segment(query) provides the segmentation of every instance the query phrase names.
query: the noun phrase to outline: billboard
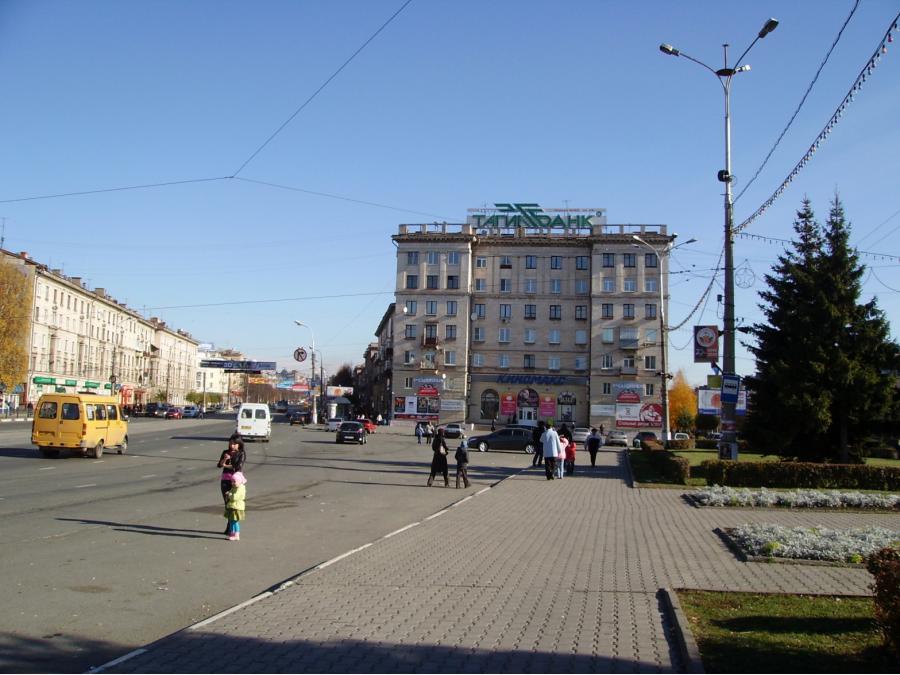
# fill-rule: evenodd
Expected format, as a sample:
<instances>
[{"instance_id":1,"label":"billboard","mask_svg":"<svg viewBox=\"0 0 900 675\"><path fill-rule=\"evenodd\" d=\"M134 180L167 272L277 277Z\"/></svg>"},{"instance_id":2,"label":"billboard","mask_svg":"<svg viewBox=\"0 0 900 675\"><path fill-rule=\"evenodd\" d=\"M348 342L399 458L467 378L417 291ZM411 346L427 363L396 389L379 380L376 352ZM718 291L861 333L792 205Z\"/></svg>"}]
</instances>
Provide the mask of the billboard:
<instances>
[{"instance_id":1,"label":"billboard","mask_svg":"<svg viewBox=\"0 0 900 675\"><path fill-rule=\"evenodd\" d=\"M718 326L712 325L713 326L694 326L694 363L713 363L718 361L719 352L718 345L719 335Z\"/></svg>"},{"instance_id":2,"label":"billboard","mask_svg":"<svg viewBox=\"0 0 900 675\"><path fill-rule=\"evenodd\" d=\"M704 389L702 388L697 390L698 398L698 414L704 414L721 416L721 390L717 389ZM738 394L736 412L739 416L746 414L746 389L741 389Z\"/></svg>"},{"instance_id":3,"label":"billboard","mask_svg":"<svg viewBox=\"0 0 900 675\"><path fill-rule=\"evenodd\" d=\"M326 386L326 395L329 397L342 397L348 395L352 395L354 391L353 387L349 386Z\"/></svg>"},{"instance_id":4,"label":"billboard","mask_svg":"<svg viewBox=\"0 0 900 675\"><path fill-rule=\"evenodd\" d=\"M657 403L616 403L616 428L635 428L662 427L663 414L661 405Z\"/></svg>"}]
</instances>

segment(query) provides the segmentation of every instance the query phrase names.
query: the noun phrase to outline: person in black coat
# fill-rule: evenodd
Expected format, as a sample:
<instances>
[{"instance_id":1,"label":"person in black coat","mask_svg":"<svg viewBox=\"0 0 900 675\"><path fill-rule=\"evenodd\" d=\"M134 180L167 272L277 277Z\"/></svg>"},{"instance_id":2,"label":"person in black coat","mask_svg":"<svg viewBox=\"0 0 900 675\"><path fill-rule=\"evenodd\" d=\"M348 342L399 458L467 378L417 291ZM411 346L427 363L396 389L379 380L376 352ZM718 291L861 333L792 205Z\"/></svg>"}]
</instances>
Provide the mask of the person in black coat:
<instances>
[{"instance_id":1,"label":"person in black coat","mask_svg":"<svg viewBox=\"0 0 900 675\"><path fill-rule=\"evenodd\" d=\"M455 458L457 463L456 472L456 488L459 489L460 485L460 479L463 479L465 488L469 488L470 484L467 473L467 468L469 461L468 445L464 435L460 437L460 444L455 453Z\"/></svg>"},{"instance_id":2,"label":"person in black coat","mask_svg":"<svg viewBox=\"0 0 900 675\"><path fill-rule=\"evenodd\" d=\"M532 461L532 466L541 466L543 463L543 449L541 441L541 437L546 427L544 421L539 421L537 427L532 432L532 436L534 447L534 451Z\"/></svg>"},{"instance_id":3,"label":"person in black coat","mask_svg":"<svg viewBox=\"0 0 900 675\"><path fill-rule=\"evenodd\" d=\"M431 486L435 477L438 473L442 474L444 479L445 487L449 487L448 463L447 460L448 448L444 436L444 430L439 428L431 443L433 452L433 456L430 475L426 486Z\"/></svg>"}]
</instances>

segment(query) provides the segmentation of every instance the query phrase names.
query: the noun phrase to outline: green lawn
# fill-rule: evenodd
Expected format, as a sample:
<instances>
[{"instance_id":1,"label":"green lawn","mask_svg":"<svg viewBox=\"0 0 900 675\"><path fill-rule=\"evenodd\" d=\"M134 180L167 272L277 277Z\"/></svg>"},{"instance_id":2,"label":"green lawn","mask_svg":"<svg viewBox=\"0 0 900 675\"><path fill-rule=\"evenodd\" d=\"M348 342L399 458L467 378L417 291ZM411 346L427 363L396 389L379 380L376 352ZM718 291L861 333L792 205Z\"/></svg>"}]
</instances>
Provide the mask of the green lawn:
<instances>
[{"instance_id":1,"label":"green lawn","mask_svg":"<svg viewBox=\"0 0 900 675\"><path fill-rule=\"evenodd\" d=\"M871 598L780 595L695 591L678 591L678 597L699 647L705 671L709 673L732 673L897 672L897 663L885 650L873 617L874 605Z\"/></svg>"}]
</instances>

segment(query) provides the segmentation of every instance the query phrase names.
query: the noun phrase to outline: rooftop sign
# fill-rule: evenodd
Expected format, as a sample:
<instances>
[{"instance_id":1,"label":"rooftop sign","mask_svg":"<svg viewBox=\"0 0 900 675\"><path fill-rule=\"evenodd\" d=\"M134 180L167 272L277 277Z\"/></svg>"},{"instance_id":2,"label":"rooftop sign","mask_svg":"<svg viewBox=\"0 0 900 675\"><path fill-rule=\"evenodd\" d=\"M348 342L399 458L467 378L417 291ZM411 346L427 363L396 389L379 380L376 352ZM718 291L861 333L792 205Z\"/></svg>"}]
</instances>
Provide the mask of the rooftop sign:
<instances>
[{"instance_id":1,"label":"rooftop sign","mask_svg":"<svg viewBox=\"0 0 900 675\"><path fill-rule=\"evenodd\" d=\"M589 228L593 226L592 218L601 218L605 223L605 209L597 208L544 209L535 203L495 203L493 208L469 209L469 221L477 228L510 227L543 228Z\"/></svg>"},{"instance_id":2,"label":"rooftop sign","mask_svg":"<svg viewBox=\"0 0 900 675\"><path fill-rule=\"evenodd\" d=\"M219 360L201 360L200 365L201 368L219 368L223 369L227 372L247 372L274 371L277 367L276 362L239 361Z\"/></svg>"}]
</instances>

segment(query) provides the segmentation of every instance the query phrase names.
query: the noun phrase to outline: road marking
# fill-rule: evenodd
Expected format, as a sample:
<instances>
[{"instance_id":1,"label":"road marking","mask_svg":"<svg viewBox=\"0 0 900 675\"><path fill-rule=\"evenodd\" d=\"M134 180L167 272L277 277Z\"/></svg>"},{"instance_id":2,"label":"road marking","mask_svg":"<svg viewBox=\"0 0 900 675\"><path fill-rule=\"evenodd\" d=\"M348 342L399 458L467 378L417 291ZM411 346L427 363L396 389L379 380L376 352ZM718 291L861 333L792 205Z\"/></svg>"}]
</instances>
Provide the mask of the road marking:
<instances>
[{"instance_id":1,"label":"road marking","mask_svg":"<svg viewBox=\"0 0 900 675\"><path fill-rule=\"evenodd\" d=\"M53 470L57 468L58 467L43 467L38 470Z\"/></svg>"},{"instance_id":2,"label":"road marking","mask_svg":"<svg viewBox=\"0 0 900 675\"><path fill-rule=\"evenodd\" d=\"M355 553L365 549L372 546L372 542L371 542L350 551L346 552L319 565L318 565L316 569L322 569L335 563Z\"/></svg>"},{"instance_id":3,"label":"road marking","mask_svg":"<svg viewBox=\"0 0 900 675\"><path fill-rule=\"evenodd\" d=\"M142 479L146 479L156 477L156 474L151 474L149 475L141 476Z\"/></svg>"},{"instance_id":4,"label":"road marking","mask_svg":"<svg viewBox=\"0 0 900 675\"><path fill-rule=\"evenodd\" d=\"M83 484L85 485L81 485L73 486L77 489L79 488L83 488L94 487L98 485L96 484Z\"/></svg>"},{"instance_id":5,"label":"road marking","mask_svg":"<svg viewBox=\"0 0 900 675\"><path fill-rule=\"evenodd\" d=\"M420 524L419 522L414 522L403 527L388 534L383 537L385 539L392 537L405 531Z\"/></svg>"},{"instance_id":6,"label":"road marking","mask_svg":"<svg viewBox=\"0 0 900 675\"><path fill-rule=\"evenodd\" d=\"M146 648L139 648L123 656L98 667L92 669L87 672L92 673L99 673L103 672L108 668L114 667L130 659L148 651Z\"/></svg>"},{"instance_id":7,"label":"road marking","mask_svg":"<svg viewBox=\"0 0 900 675\"><path fill-rule=\"evenodd\" d=\"M102 463L106 460L96 460L91 463L93 464Z\"/></svg>"},{"instance_id":8,"label":"road marking","mask_svg":"<svg viewBox=\"0 0 900 675\"><path fill-rule=\"evenodd\" d=\"M435 518L446 513L449 509L444 509L442 510L437 512L425 518L425 521L427 521Z\"/></svg>"},{"instance_id":9,"label":"road marking","mask_svg":"<svg viewBox=\"0 0 900 675\"><path fill-rule=\"evenodd\" d=\"M160 452L164 454L164 453L168 453L170 451L166 450L161 450Z\"/></svg>"}]
</instances>

